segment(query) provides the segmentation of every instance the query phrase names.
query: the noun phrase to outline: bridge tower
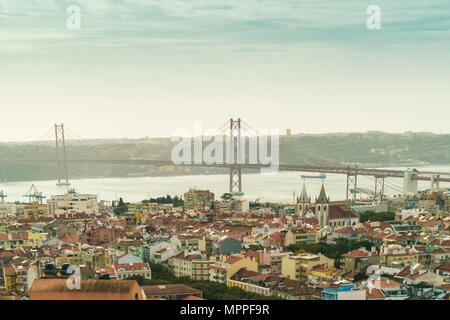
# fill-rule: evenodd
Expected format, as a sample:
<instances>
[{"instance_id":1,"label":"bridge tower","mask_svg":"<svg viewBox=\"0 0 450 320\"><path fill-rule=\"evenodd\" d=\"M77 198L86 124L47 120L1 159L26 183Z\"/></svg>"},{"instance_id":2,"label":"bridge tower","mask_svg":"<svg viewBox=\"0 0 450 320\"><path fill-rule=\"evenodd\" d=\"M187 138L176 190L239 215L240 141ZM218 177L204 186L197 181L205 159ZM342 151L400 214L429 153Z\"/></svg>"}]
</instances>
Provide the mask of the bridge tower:
<instances>
[{"instance_id":1,"label":"bridge tower","mask_svg":"<svg viewBox=\"0 0 450 320\"><path fill-rule=\"evenodd\" d=\"M431 176L431 180L430 191L432 192L440 188L439 180L438 180L440 177L440 175L433 175Z\"/></svg>"},{"instance_id":2,"label":"bridge tower","mask_svg":"<svg viewBox=\"0 0 450 320\"><path fill-rule=\"evenodd\" d=\"M409 169L404 172L404 184L403 188L404 194L411 193L417 193L418 187L418 181L416 180L412 180L414 179L412 178L417 176L417 171L414 169Z\"/></svg>"},{"instance_id":3,"label":"bridge tower","mask_svg":"<svg viewBox=\"0 0 450 320\"><path fill-rule=\"evenodd\" d=\"M55 124L55 135L56 149L57 171L57 177L58 181L56 185L59 186L69 186L70 184L68 181L67 167L66 148L65 142L64 125L62 124ZM63 179L66 182L62 182Z\"/></svg>"},{"instance_id":4,"label":"bridge tower","mask_svg":"<svg viewBox=\"0 0 450 320\"><path fill-rule=\"evenodd\" d=\"M380 197L380 203L384 202L383 201L384 189L384 183L385 177L383 176L374 176L375 178L375 185L374 196L376 199L379 195Z\"/></svg>"},{"instance_id":5,"label":"bridge tower","mask_svg":"<svg viewBox=\"0 0 450 320\"><path fill-rule=\"evenodd\" d=\"M241 164L244 161L241 161L241 119L239 118L236 120L230 119L230 135L229 152L228 157L230 167L229 168L229 193L236 191L242 192L242 187ZM236 153L237 164L235 160L235 155Z\"/></svg>"},{"instance_id":6,"label":"bridge tower","mask_svg":"<svg viewBox=\"0 0 450 320\"><path fill-rule=\"evenodd\" d=\"M357 179L357 166L353 169L355 170L351 170L350 166L347 166L347 175L346 194L346 200L348 201L350 197L349 198L351 190L354 190L353 195L353 201L356 201L356 197Z\"/></svg>"}]
</instances>

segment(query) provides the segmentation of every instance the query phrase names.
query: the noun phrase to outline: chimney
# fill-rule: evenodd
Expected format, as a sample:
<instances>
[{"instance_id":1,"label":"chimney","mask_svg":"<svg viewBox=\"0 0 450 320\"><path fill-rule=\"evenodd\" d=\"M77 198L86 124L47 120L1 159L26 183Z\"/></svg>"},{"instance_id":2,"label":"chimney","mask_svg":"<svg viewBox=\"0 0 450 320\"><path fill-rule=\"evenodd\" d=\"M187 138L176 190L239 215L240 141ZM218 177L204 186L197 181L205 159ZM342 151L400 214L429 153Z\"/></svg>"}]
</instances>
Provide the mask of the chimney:
<instances>
[{"instance_id":1,"label":"chimney","mask_svg":"<svg viewBox=\"0 0 450 320\"><path fill-rule=\"evenodd\" d=\"M390 283L390 279L387 279L387 283L389 286Z\"/></svg>"}]
</instances>

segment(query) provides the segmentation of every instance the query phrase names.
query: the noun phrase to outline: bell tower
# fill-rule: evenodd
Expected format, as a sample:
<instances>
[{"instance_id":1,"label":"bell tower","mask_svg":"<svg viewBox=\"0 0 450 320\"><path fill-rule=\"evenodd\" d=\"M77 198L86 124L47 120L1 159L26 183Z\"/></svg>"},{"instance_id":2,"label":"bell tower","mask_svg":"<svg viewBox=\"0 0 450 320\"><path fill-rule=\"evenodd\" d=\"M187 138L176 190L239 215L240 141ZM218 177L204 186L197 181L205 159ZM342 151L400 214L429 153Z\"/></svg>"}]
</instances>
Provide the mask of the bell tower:
<instances>
[{"instance_id":1,"label":"bell tower","mask_svg":"<svg viewBox=\"0 0 450 320\"><path fill-rule=\"evenodd\" d=\"M323 228L328 225L329 225L329 200L326 195L325 189L323 183L322 185L319 196L316 200L316 204L315 209L316 217L318 220L320 227Z\"/></svg>"},{"instance_id":2,"label":"bell tower","mask_svg":"<svg viewBox=\"0 0 450 320\"><path fill-rule=\"evenodd\" d=\"M297 198L296 214L300 216L300 217L305 215L308 211L310 207L311 203L311 199L307 194L305 183L304 182L300 196L298 197Z\"/></svg>"}]
</instances>

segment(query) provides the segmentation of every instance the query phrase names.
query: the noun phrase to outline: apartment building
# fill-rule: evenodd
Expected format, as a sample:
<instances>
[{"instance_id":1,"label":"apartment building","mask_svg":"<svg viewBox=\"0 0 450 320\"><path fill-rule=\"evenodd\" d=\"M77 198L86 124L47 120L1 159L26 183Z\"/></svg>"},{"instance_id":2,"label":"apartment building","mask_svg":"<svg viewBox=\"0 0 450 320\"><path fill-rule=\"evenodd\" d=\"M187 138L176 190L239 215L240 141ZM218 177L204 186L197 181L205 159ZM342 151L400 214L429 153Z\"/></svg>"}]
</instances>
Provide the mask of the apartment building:
<instances>
[{"instance_id":1,"label":"apartment building","mask_svg":"<svg viewBox=\"0 0 450 320\"><path fill-rule=\"evenodd\" d=\"M99 213L99 206L98 202L97 195L89 194L81 194L77 193L74 189L70 189L66 194L62 195L56 195L47 200L49 215L54 216L58 216L63 214L84 213Z\"/></svg>"},{"instance_id":2,"label":"apartment building","mask_svg":"<svg viewBox=\"0 0 450 320\"><path fill-rule=\"evenodd\" d=\"M147 279L151 279L151 270L149 265L146 261L141 263L129 263L115 264L114 267L116 275L118 280L122 280L132 276L141 276Z\"/></svg>"},{"instance_id":3,"label":"apartment building","mask_svg":"<svg viewBox=\"0 0 450 320\"><path fill-rule=\"evenodd\" d=\"M414 264L419 262L419 258L420 252L413 247L406 246L406 247L396 244L382 246L380 250L380 265L391 266L396 263L410 264Z\"/></svg>"},{"instance_id":4,"label":"apartment building","mask_svg":"<svg viewBox=\"0 0 450 320\"><path fill-rule=\"evenodd\" d=\"M379 257L374 248L370 251L369 251L364 248L353 250L343 255L343 260L344 264L343 269L345 273L350 272L355 270L360 271L366 267L370 265L375 265L379 264Z\"/></svg>"},{"instance_id":5,"label":"apartment building","mask_svg":"<svg viewBox=\"0 0 450 320\"><path fill-rule=\"evenodd\" d=\"M177 277L188 277L194 280L209 280L210 275L209 272L210 268L209 267L212 261L209 259L204 258L198 253L189 253L186 251L172 257L168 261L168 266L170 271Z\"/></svg>"},{"instance_id":6,"label":"apartment building","mask_svg":"<svg viewBox=\"0 0 450 320\"><path fill-rule=\"evenodd\" d=\"M229 286L233 286L230 279L235 273L244 268L251 271L258 272L258 262L255 260L248 257L244 257L243 255L221 255L216 262L210 264L210 273L209 280L215 282L224 283Z\"/></svg>"},{"instance_id":7,"label":"apartment building","mask_svg":"<svg viewBox=\"0 0 450 320\"><path fill-rule=\"evenodd\" d=\"M320 265L334 266L334 260L327 257L321 254L316 254L304 253L296 255L294 254L289 254L282 257L282 261L281 274L293 280L302 280L307 281L308 277L315 266Z\"/></svg>"},{"instance_id":8,"label":"apartment building","mask_svg":"<svg viewBox=\"0 0 450 320\"><path fill-rule=\"evenodd\" d=\"M298 228L294 228L287 230L286 236L285 239L285 246L288 246L292 244L298 244L303 243L312 244L316 244L319 242L320 236L319 232L313 229L301 228L302 227Z\"/></svg>"},{"instance_id":9,"label":"apartment building","mask_svg":"<svg viewBox=\"0 0 450 320\"><path fill-rule=\"evenodd\" d=\"M24 206L23 211L23 217L26 218L33 218L48 217L49 215L49 211L48 206L49 205L45 204L31 203L33 204L28 204Z\"/></svg>"},{"instance_id":10,"label":"apartment building","mask_svg":"<svg viewBox=\"0 0 450 320\"><path fill-rule=\"evenodd\" d=\"M213 205L214 199L214 193L213 193L208 190L204 190L192 189L192 188L188 190L190 191L184 193L184 205L186 209L203 210L211 208L212 203Z\"/></svg>"}]
</instances>

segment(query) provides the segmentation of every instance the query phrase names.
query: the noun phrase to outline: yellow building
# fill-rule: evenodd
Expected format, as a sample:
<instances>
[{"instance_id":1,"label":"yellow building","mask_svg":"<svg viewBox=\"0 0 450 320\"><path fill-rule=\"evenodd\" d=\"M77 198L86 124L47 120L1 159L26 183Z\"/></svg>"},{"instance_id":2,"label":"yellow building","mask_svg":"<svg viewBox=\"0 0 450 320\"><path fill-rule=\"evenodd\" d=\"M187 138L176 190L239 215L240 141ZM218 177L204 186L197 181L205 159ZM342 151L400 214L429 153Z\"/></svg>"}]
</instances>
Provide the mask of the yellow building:
<instances>
[{"instance_id":1,"label":"yellow building","mask_svg":"<svg viewBox=\"0 0 450 320\"><path fill-rule=\"evenodd\" d=\"M318 243L320 238L320 234L315 230L313 229L299 228L292 228L294 229L289 229L286 234L285 241L285 246L289 246L289 245L305 243L308 244L316 244Z\"/></svg>"},{"instance_id":2,"label":"yellow building","mask_svg":"<svg viewBox=\"0 0 450 320\"><path fill-rule=\"evenodd\" d=\"M404 247L400 245L396 244L391 244L393 245L382 246L380 250L380 265L391 266L394 262L406 264L411 264L418 263L420 252L413 247L412 248L408 246Z\"/></svg>"},{"instance_id":3,"label":"yellow building","mask_svg":"<svg viewBox=\"0 0 450 320\"><path fill-rule=\"evenodd\" d=\"M95 269L101 269L110 268L114 264L113 257L109 255L106 250L93 252L81 250L72 251L68 250L64 255L55 258L55 263L60 266L64 264L79 265L91 265Z\"/></svg>"},{"instance_id":4,"label":"yellow building","mask_svg":"<svg viewBox=\"0 0 450 320\"><path fill-rule=\"evenodd\" d=\"M4 281L5 289L7 293L15 292L21 294L28 292L32 283L37 277L37 269L35 265L28 264L30 265L21 265L17 267L7 266L3 267L3 277Z\"/></svg>"},{"instance_id":5,"label":"yellow building","mask_svg":"<svg viewBox=\"0 0 450 320\"><path fill-rule=\"evenodd\" d=\"M43 242L47 240L47 233L41 233L29 232L28 235L28 244L34 246L34 245L38 245Z\"/></svg>"},{"instance_id":6,"label":"yellow building","mask_svg":"<svg viewBox=\"0 0 450 320\"><path fill-rule=\"evenodd\" d=\"M28 232L24 232L19 234L13 233L0 233L0 249L9 250L10 250L26 245L28 245Z\"/></svg>"},{"instance_id":7,"label":"yellow building","mask_svg":"<svg viewBox=\"0 0 450 320\"><path fill-rule=\"evenodd\" d=\"M25 218L31 218L48 217L49 213L48 206L47 204L39 204L35 202L31 204L25 205L23 210L23 214Z\"/></svg>"},{"instance_id":8,"label":"yellow building","mask_svg":"<svg viewBox=\"0 0 450 320\"><path fill-rule=\"evenodd\" d=\"M242 240L242 244L245 245L249 246L250 245L259 245L261 240L268 237L266 236L268 235L253 233L251 234L243 237Z\"/></svg>"},{"instance_id":9,"label":"yellow building","mask_svg":"<svg viewBox=\"0 0 450 320\"><path fill-rule=\"evenodd\" d=\"M76 251L67 251L64 256L56 257L55 259L55 263L60 266L64 264L76 265L80 265L85 264L85 260L83 258L83 253L80 249Z\"/></svg>"},{"instance_id":10,"label":"yellow building","mask_svg":"<svg viewBox=\"0 0 450 320\"><path fill-rule=\"evenodd\" d=\"M237 273L240 269L244 268L250 271L258 272L258 263L247 258L243 258L237 262L232 265L227 271L227 286L230 287L238 287L246 291L248 291L248 283L245 283L240 281L232 280L231 277Z\"/></svg>"},{"instance_id":11,"label":"yellow building","mask_svg":"<svg viewBox=\"0 0 450 320\"><path fill-rule=\"evenodd\" d=\"M141 212L135 212L136 223L139 225L144 224L146 220L147 220L149 215L147 213Z\"/></svg>"},{"instance_id":12,"label":"yellow building","mask_svg":"<svg viewBox=\"0 0 450 320\"><path fill-rule=\"evenodd\" d=\"M327 257L321 254L316 254L305 253L297 255L293 254L282 256L282 263L281 274L293 280L307 280L309 275L311 275L314 267L320 265L334 266L334 259L327 258Z\"/></svg>"},{"instance_id":13,"label":"yellow building","mask_svg":"<svg viewBox=\"0 0 450 320\"><path fill-rule=\"evenodd\" d=\"M254 218L236 217L232 217L231 222L232 225L240 226L255 227L258 225L259 221L259 220Z\"/></svg>"},{"instance_id":14,"label":"yellow building","mask_svg":"<svg viewBox=\"0 0 450 320\"><path fill-rule=\"evenodd\" d=\"M182 252L178 255L169 259L168 262L169 270L177 277L188 277L194 280L209 280L209 266L212 262L211 260L202 258L202 256L194 253L190 254Z\"/></svg>"},{"instance_id":15,"label":"yellow building","mask_svg":"<svg viewBox=\"0 0 450 320\"><path fill-rule=\"evenodd\" d=\"M310 270L308 277L308 282L313 283L325 283L330 282L336 279L337 275L341 273L341 269L337 269L332 265L324 264L320 264L315 266Z\"/></svg>"},{"instance_id":16,"label":"yellow building","mask_svg":"<svg viewBox=\"0 0 450 320\"><path fill-rule=\"evenodd\" d=\"M214 193L210 192L209 190L205 190L189 189L189 191L184 193L184 204L185 208L197 210L208 209L210 208L214 201Z\"/></svg>"},{"instance_id":17,"label":"yellow building","mask_svg":"<svg viewBox=\"0 0 450 320\"><path fill-rule=\"evenodd\" d=\"M242 255L234 254L236 255L224 255L219 257L215 263L210 264L209 269L209 280L215 282L227 284L227 286L234 286L233 281L229 280L233 275L241 269L244 268L248 270L258 272L258 262Z\"/></svg>"}]
</instances>

